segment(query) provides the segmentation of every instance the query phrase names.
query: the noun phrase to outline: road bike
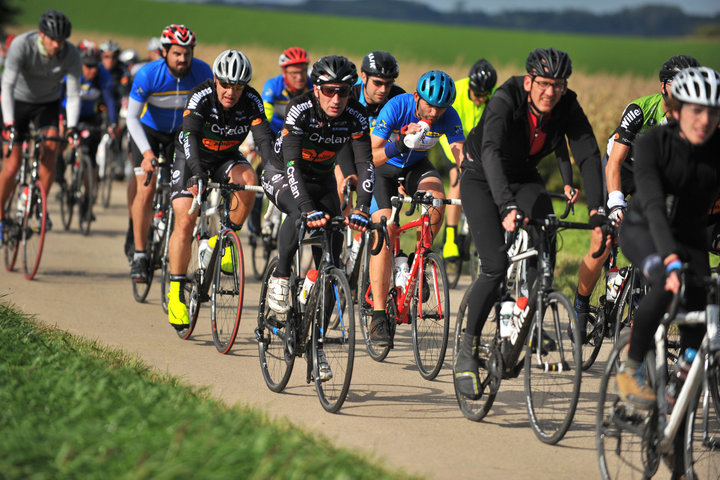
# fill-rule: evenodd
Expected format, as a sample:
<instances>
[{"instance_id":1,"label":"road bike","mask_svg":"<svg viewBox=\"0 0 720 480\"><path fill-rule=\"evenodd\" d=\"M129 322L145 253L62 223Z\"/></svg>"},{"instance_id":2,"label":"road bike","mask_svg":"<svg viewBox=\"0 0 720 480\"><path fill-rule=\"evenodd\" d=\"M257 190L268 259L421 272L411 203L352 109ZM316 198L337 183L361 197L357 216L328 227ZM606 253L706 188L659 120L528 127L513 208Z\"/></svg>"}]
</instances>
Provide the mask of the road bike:
<instances>
[{"instance_id":1,"label":"road bike","mask_svg":"<svg viewBox=\"0 0 720 480\"><path fill-rule=\"evenodd\" d=\"M348 394L352 376L355 350L355 326L354 305L350 288L343 270L333 264L332 235L341 234L345 226L345 216L332 217L316 236L303 240L306 231L304 214L299 226L298 253L303 244L319 246L322 250L321 260L317 270L317 278L308 292L303 286L307 280L296 274L300 269L300 255L296 253L293 271L290 276L290 310L283 315L270 310L267 299L269 279L276 269L278 261L277 257L272 259L263 278L258 309L258 326L255 331L262 374L268 388L274 392L282 392L289 381L296 357L304 356L307 362L306 383L314 382L318 397L323 408L328 412L335 413L341 408ZM324 355L332 372L330 379L320 379L318 355Z\"/></svg>"},{"instance_id":2,"label":"road bike","mask_svg":"<svg viewBox=\"0 0 720 480\"><path fill-rule=\"evenodd\" d=\"M111 199L113 182L120 174L127 157L123 157L123 153L120 139L112 136L106 132L101 139L96 157L98 165L99 181L99 198L101 203L104 208L109 208Z\"/></svg>"},{"instance_id":3,"label":"road bike","mask_svg":"<svg viewBox=\"0 0 720 480\"><path fill-rule=\"evenodd\" d=\"M393 245L393 260L401 255L400 235L410 232L418 234L415 251L407 259L409 270L406 277L398 283L398 275L394 275L385 303L391 342L385 347L376 347L370 339L370 328L374 306L370 285L369 264L363 265L358 284L358 303L360 311L360 324L368 353L375 361L383 361L394 346L395 331L398 324L410 324L412 329L412 346L415 362L422 377L432 381L438 374L443 364L448 341L450 319L448 279L441 256L432 251L432 233L430 225L430 211L445 205L459 205L461 200L434 198L429 192L419 191L410 197L396 196L391 197L392 213L388 223L393 224L398 232ZM421 206L421 215L416 219L400 227L398 213L403 203L411 205L406 215L413 215L417 207Z\"/></svg>"},{"instance_id":4,"label":"road bike","mask_svg":"<svg viewBox=\"0 0 720 480\"><path fill-rule=\"evenodd\" d=\"M176 332L181 339L188 339L194 330L202 303L210 301L211 317L211 329L215 348L222 354L228 353L234 344L240 324L244 297L245 276L243 250L237 231L241 228L230 220L230 214L234 199L234 192L241 191L262 192L261 186L210 182L204 190L204 182L198 181L198 189L205 195L198 195L193 201L189 214L193 215L200 210L192 236L191 258L185 290L190 325ZM214 190L219 193L221 200L217 205L208 200L209 192ZM211 227L215 219L219 219L219 228ZM217 234L211 236L211 231L217 231Z\"/></svg>"},{"instance_id":5,"label":"road bike","mask_svg":"<svg viewBox=\"0 0 720 480\"><path fill-rule=\"evenodd\" d=\"M534 433L543 443L554 444L562 439L572 423L579 397L582 373L580 337L572 304L567 297L552 287L554 275L553 244L559 229L590 229L589 224L561 221L553 214L541 219L530 219L528 225L535 227L539 233L539 245L532 245L518 221L514 233L507 236L506 249L509 253L509 267L494 305L484 325L479 339L478 352L480 364L480 396L477 400L462 395L455 384L456 399L464 416L472 421L480 421L486 416L493 404L503 379L515 378L524 370L524 387L527 410ZM472 284L466 291L458 312L455 334L453 338L453 361L457 358L467 323L468 305L472 290ZM513 315L509 333L501 328L502 302L520 300L519 296L512 300L509 295L510 290L526 297L526 304L517 303L518 312ZM525 262L537 256L537 277L529 290Z\"/></svg>"},{"instance_id":6,"label":"road bike","mask_svg":"<svg viewBox=\"0 0 720 480\"><path fill-rule=\"evenodd\" d=\"M58 157L57 173L59 190L58 195L60 202L60 210L62 223L65 230L69 230L72 222L75 206L77 206L77 215L79 231L84 235L89 235L91 223L94 221L93 206L95 202L96 186L95 170L86 147L83 144L85 139L90 136L90 129L84 128L73 135L72 147L63 155Z\"/></svg>"},{"instance_id":7,"label":"road bike","mask_svg":"<svg viewBox=\"0 0 720 480\"><path fill-rule=\"evenodd\" d=\"M647 352L642 367L650 385L655 392L657 401L649 410L638 409L620 398L613 383L619 367L627 358L630 332L626 330L615 344L602 377L596 417L596 447L601 474L604 479L618 478L627 479L652 477L658 471L661 461L667 463L674 476L692 479L718 478L720 474L720 396L718 392L718 375L720 371L720 277L705 278L710 300L705 310L680 312L678 307L683 288L674 298L669 312L665 314L654 335L654 347ZM669 368L667 335L672 326L705 324L706 331L699 350L676 397L670 396L668 388Z\"/></svg>"},{"instance_id":8,"label":"road bike","mask_svg":"<svg viewBox=\"0 0 720 480\"><path fill-rule=\"evenodd\" d=\"M12 271L14 267L20 247L22 247L23 270L26 280L32 280L37 273L42 255L46 233L48 229L47 198L46 191L39 177L39 169L42 146L43 142L57 142L61 144L68 143L64 137L48 136L38 132L33 132L22 146L22 160L12 192L3 208L3 216L4 222L2 240L6 270ZM8 140L8 158L13 148L18 148L15 132L11 131Z\"/></svg>"}]
</instances>

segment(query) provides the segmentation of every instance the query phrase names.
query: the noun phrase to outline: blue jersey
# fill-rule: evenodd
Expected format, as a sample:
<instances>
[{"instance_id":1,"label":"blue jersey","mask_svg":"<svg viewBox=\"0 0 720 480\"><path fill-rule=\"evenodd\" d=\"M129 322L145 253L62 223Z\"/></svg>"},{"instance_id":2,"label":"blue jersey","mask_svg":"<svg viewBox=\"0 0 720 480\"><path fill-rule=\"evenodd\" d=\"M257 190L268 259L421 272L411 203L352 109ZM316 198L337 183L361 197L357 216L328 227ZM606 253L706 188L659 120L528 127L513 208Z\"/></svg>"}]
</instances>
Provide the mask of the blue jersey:
<instances>
[{"instance_id":1,"label":"blue jersey","mask_svg":"<svg viewBox=\"0 0 720 480\"><path fill-rule=\"evenodd\" d=\"M158 59L143 66L136 74L130 93L130 98L146 105L140 117L141 123L159 132L171 133L181 128L182 124L182 115L185 108L188 93L196 86L206 80L213 77L212 69L208 64L194 57L191 64L190 71L182 78L177 78L171 74L167 65L165 59Z\"/></svg>"},{"instance_id":2,"label":"blue jersey","mask_svg":"<svg viewBox=\"0 0 720 480\"><path fill-rule=\"evenodd\" d=\"M448 142L452 143L465 140L462 126L459 116L453 107L448 107L440 119L433 124L418 148L412 150L407 153L388 159L387 163L402 168L413 165L427 156L427 151L440 141L441 135L446 135ZM379 113L372 134L390 141L394 141L406 125L419 122L419 118L415 115L416 103L413 94L406 94L398 95L389 100Z\"/></svg>"},{"instance_id":3,"label":"blue jersey","mask_svg":"<svg viewBox=\"0 0 720 480\"><path fill-rule=\"evenodd\" d=\"M102 65L98 65L98 71L96 77L89 81L83 74L80 78L79 91L81 101L80 108L80 120L94 120L95 116L100 112L100 104L106 104L110 123L117 123L117 112L112 94L114 88L114 84L111 76L107 69ZM62 107L66 108L67 98L63 93Z\"/></svg>"},{"instance_id":4,"label":"blue jersey","mask_svg":"<svg viewBox=\"0 0 720 480\"><path fill-rule=\"evenodd\" d=\"M296 95L291 95L287 89L282 74L267 80L263 88L262 95L262 99L265 105L266 113L272 114L269 119L271 131L276 135L282 128L287 111L288 104L293 97L303 93L312 88L312 81L308 78L306 85L306 89Z\"/></svg>"}]
</instances>

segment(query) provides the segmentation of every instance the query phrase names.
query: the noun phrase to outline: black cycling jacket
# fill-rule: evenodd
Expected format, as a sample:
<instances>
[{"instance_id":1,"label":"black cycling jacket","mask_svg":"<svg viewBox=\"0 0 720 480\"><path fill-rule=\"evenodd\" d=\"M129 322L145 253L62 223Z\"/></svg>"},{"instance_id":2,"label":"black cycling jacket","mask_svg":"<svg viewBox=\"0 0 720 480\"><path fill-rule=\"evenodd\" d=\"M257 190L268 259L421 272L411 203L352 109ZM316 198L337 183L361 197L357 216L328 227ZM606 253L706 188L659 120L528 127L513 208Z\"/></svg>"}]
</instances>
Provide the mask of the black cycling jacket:
<instances>
[{"instance_id":1,"label":"black cycling jacket","mask_svg":"<svg viewBox=\"0 0 720 480\"><path fill-rule=\"evenodd\" d=\"M717 128L710 139L702 145L694 146L680 136L678 122L672 121L666 125L655 127L636 140L634 148L634 170L636 191L629 203L628 210L622 224L646 226L649 230L659 254L664 258L674 252L683 258L682 245L703 250L707 248L706 230L709 210L720 193L720 132Z\"/></svg>"},{"instance_id":2,"label":"black cycling jacket","mask_svg":"<svg viewBox=\"0 0 720 480\"><path fill-rule=\"evenodd\" d=\"M368 122L365 109L357 100L350 98L344 111L336 118L330 118L322 111L312 90L292 99L289 104L284 124L275 144L273 164L277 169L284 171L293 196L302 212L309 212L315 209L313 201L305 187L305 182L328 176L334 177L335 156L346 143L351 142L358 176L357 206L369 206L374 186L374 171Z\"/></svg>"},{"instance_id":3,"label":"black cycling jacket","mask_svg":"<svg viewBox=\"0 0 720 480\"><path fill-rule=\"evenodd\" d=\"M462 167L476 170L489 184L493 198L500 211L516 205L514 196L508 185L512 183L524 183L533 181L539 177L537 166L544 157L558 149L567 140L584 180L587 201L589 210L600 208L603 204L600 152L591 125L579 104L575 92L567 90L550 114L541 124L542 131L546 133L546 140L538 153L530 156L530 127L528 119L528 94L523 87L524 76L515 76L507 80L492 96L479 123L468 135L464 145L465 159Z\"/></svg>"},{"instance_id":4,"label":"black cycling jacket","mask_svg":"<svg viewBox=\"0 0 720 480\"><path fill-rule=\"evenodd\" d=\"M187 164L193 175L202 175L203 172L228 160L239 156L239 148L251 130L263 161L272 156L272 148L273 136L266 118L261 97L252 87L246 86L235 106L225 111L218 99L214 79L208 79L194 88L189 95L183 115L182 133L178 139L185 154Z\"/></svg>"}]
</instances>

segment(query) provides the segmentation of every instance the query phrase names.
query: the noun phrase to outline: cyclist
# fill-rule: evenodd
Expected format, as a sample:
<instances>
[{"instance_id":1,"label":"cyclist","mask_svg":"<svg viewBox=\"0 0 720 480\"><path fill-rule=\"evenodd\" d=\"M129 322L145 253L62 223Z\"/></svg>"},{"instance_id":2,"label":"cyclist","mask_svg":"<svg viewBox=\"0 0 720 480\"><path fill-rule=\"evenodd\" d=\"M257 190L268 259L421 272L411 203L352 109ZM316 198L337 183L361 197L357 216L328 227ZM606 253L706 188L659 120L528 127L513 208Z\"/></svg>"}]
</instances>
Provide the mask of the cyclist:
<instances>
[{"instance_id":1,"label":"cyclist","mask_svg":"<svg viewBox=\"0 0 720 480\"><path fill-rule=\"evenodd\" d=\"M453 103L453 107L460 117L464 135L467 136L470 130L477 125L485 109L486 104L497 87L497 73L494 67L484 58L477 61L470 69L468 77L455 82L455 88L459 93ZM457 228L460 218L461 206L448 206L447 209L443 255L446 259L459 256L459 250L456 241ZM458 167L446 137L442 137L440 141L449 169L449 175L450 187L448 193L448 198L460 198L460 191Z\"/></svg>"},{"instance_id":2,"label":"cyclist","mask_svg":"<svg viewBox=\"0 0 720 480\"><path fill-rule=\"evenodd\" d=\"M102 65L109 73L112 79L113 85L113 94L115 101L116 110L120 110L122 99L129 94L130 83L129 72L125 65L119 61L120 47L116 42L109 40L100 44L99 48Z\"/></svg>"},{"instance_id":3,"label":"cyclist","mask_svg":"<svg viewBox=\"0 0 720 480\"><path fill-rule=\"evenodd\" d=\"M352 87L351 96L365 106L371 132L374 128L377 116L389 99L406 91L394 83L399 74L399 67L397 61L390 53L383 51L372 51L362 59L360 78L356 84ZM348 145L338 153L337 164L335 170L336 181L338 186L338 195L342 199L346 181L351 181L356 187L357 177L352 148Z\"/></svg>"},{"instance_id":4,"label":"cyclist","mask_svg":"<svg viewBox=\"0 0 720 480\"><path fill-rule=\"evenodd\" d=\"M720 135L720 73L705 67L691 67L680 71L672 81L672 96L667 102L672 118L667 124L649 131L634 143L634 176L636 189L620 228L620 246L629 260L640 266L651 288L641 301L633 320L628 358L617 376L617 387L622 398L641 408L647 409L654 404L655 396L651 388L645 383L640 365L651 344L655 330L674 293L678 293L680 268L685 264L696 277L709 276L706 230L709 210L720 194ZM696 278L688 277L684 307L690 310L705 309L705 290ZM704 332L694 328L681 330L681 351L688 347L698 348Z\"/></svg>"},{"instance_id":5,"label":"cyclist","mask_svg":"<svg viewBox=\"0 0 720 480\"><path fill-rule=\"evenodd\" d=\"M39 20L39 29L18 35L11 43L6 60L2 81L2 110L6 140L13 131L20 143L27 136L31 120L38 131L44 131L49 137L58 135L59 103L61 92L61 81L67 74L67 119L68 133L72 133L77 125L80 104L79 91L79 80L82 72L80 56L76 48L66 40L71 34L71 22L63 13L56 10L47 10ZM0 176L0 204L4 206L10 195L21 160L21 148L13 148L11 156L5 159ZM45 141L42 148L39 174L47 195L54 180L55 172L55 160L58 150L58 142ZM52 228L48 217L46 228Z\"/></svg>"},{"instance_id":6,"label":"cyclist","mask_svg":"<svg viewBox=\"0 0 720 480\"><path fill-rule=\"evenodd\" d=\"M498 287L505 277L508 261L506 253L502 249L505 231L513 231L519 215L541 218L553 212L552 204L536 166L542 158L555 150L568 139L576 162L585 180L588 206L593 224L601 224L603 220L596 212L603 205L600 154L592 128L577 100L576 93L567 88L567 80L572 71L571 59L564 51L549 48L532 50L526 61L526 75L512 77L496 90L479 123L470 133L466 142L461 183L461 198L464 205L473 207L465 210L470 230L481 261L482 271L474 282L468 308L468 323L455 364L455 378L459 391L468 397L477 398L479 394L479 363L477 355L478 338L499 291ZM603 261L598 258L599 265L581 265L578 282L587 282L586 277L598 276ZM601 229L595 228L591 242L591 251L596 251L602 241ZM533 284L537 271L536 264L529 262L529 285ZM565 184L565 193L570 199L572 187ZM543 339L548 348L553 348L553 340ZM537 238L537 232L530 228L531 237Z\"/></svg>"},{"instance_id":7,"label":"cyclist","mask_svg":"<svg viewBox=\"0 0 720 480\"><path fill-rule=\"evenodd\" d=\"M443 184L440 175L427 157L427 153L439 140L442 135L446 135L456 161L460 164L464 137L460 120L452 105L456 95L454 82L447 73L437 70L432 70L423 74L418 80L415 92L399 95L389 100L379 113L372 136L373 159L376 166L376 186L373 198L373 221L379 222L382 216L390 218L390 198L398 193L398 178L404 178L403 189L411 195L420 189L429 192L436 198L445 198ZM378 255L371 257L369 268L371 287L375 302L370 334L371 340L380 348L391 344L384 301L378 300L387 298L392 257L390 250L382 249ZM431 211L431 228L434 237L442 225L443 207ZM416 137L417 141L409 146L405 141L407 136ZM396 233L391 231L391 243Z\"/></svg>"},{"instance_id":8,"label":"cyclist","mask_svg":"<svg viewBox=\"0 0 720 480\"><path fill-rule=\"evenodd\" d=\"M162 152L169 162L172 157L175 140L182 125L182 116L188 93L194 87L213 76L209 64L192 57L196 40L195 34L185 26L173 24L163 29L162 40L165 57L149 63L140 69L134 79L130 94L127 117L127 127L132 140L131 148L135 167L135 178L131 178L128 188L131 201L131 222L135 246L130 275L133 280L140 283L145 282L148 258L144 248L152 216L152 201L155 191L155 182L144 185L146 176L155 172L158 167L152 163ZM159 151L162 144L164 151Z\"/></svg>"},{"instance_id":9,"label":"cyclist","mask_svg":"<svg viewBox=\"0 0 720 480\"><path fill-rule=\"evenodd\" d=\"M305 49L298 47L290 47L280 54L278 63L282 71L280 75L267 80L263 88L262 95L265 110L273 132L276 136L283 125L290 101L295 97L305 93L312 88L312 82L308 77L309 57Z\"/></svg>"},{"instance_id":10,"label":"cyclist","mask_svg":"<svg viewBox=\"0 0 720 480\"><path fill-rule=\"evenodd\" d=\"M282 314L289 310L289 278L293 256L297 248L298 232L296 225L302 214L307 215L307 225L311 228L323 227L330 217L341 214L334 173L336 153L347 143L352 144L359 181L357 204L348 221L350 228L364 232L369 220L369 206L373 189L374 172L368 124L364 107L350 96L351 87L358 79L355 65L344 56L331 55L322 58L313 65L312 73L313 89L291 100L282 131L275 144L275 155L266 163L263 175L263 186L268 197L287 217L280 228L278 240L278 266L268 284L268 304L273 311ZM319 356L320 379L325 380L333 377L324 355ZM333 243L334 264L338 265L343 236L335 237ZM319 258L314 248L316 264Z\"/></svg>"},{"instance_id":11,"label":"cyclist","mask_svg":"<svg viewBox=\"0 0 720 480\"><path fill-rule=\"evenodd\" d=\"M252 76L252 67L247 57L241 51L230 49L220 53L213 63L214 79L209 79L198 85L190 92L183 118L182 130L175 143L175 155L173 166L171 199L174 213L174 224L169 247L170 275L170 288L168 298L168 314L170 324L179 329L185 328L189 322L187 309L183 295L186 273L190 257L190 243L197 216L188 214L194 196L199 195L197 181L211 178L215 181L249 185L258 184L252 167L238 149L251 130L263 155L267 158L272 154L273 137L263 109L262 100L258 92L248 85ZM254 192L236 192L230 219L237 231L245 221L255 198ZM223 257L221 267L226 270L232 267L232 259Z\"/></svg>"},{"instance_id":12,"label":"cyclist","mask_svg":"<svg viewBox=\"0 0 720 480\"><path fill-rule=\"evenodd\" d=\"M620 123L608 141L606 156L602 159L606 162L605 173L608 195L607 206L609 219L621 221L626 205L625 197L632 194L634 190L632 145L637 138L654 126L667 123L670 116L670 112L668 103L671 97L671 86L673 77L683 68L700 66L695 58L684 55L677 55L669 58L662 66L659 72L660 92L633 100L624 110Z\"/></svg>"}]
</instances>

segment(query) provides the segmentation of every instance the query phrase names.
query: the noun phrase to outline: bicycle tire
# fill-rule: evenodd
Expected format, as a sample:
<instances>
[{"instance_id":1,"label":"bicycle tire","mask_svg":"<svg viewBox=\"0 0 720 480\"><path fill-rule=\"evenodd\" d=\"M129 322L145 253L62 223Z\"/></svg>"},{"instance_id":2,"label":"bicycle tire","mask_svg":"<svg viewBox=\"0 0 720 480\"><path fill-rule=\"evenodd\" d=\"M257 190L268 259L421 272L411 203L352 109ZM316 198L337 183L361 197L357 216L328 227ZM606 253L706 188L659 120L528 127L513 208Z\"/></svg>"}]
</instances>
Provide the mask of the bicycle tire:
<instances>
[{"instance_id":1,"label":"bicycle tire","mask_svg":"<svg viewBox=\"0 0 720 480\"><path fill-rule=\"evenodd\" d=\"M634 290L637 286L638 282L637 276L637 272L634 268L628 273L628 277L619 294L616 300L616 313L613 324L614 329L613 336L613 342L617 343L622 331L631 324L633 316L638 304Z\"/></svg>"},{"instance_id":2,"label":"bicycle tire","mask_svg":"<svg viewBox=\"0 0 720 480\"><path fill-rule=\"evenodd\" d=\"M211 327L214 344L219 353L225 354L229 352L235 341L241 320L244 292L244 263L242 246L236 232L230 230L220 233L215 249L218 249L213 275L213 284L211 294ZM232 272L225 272L222 268L222 258L226 249L229 249L232 261Z\"/></svg>"},{"instance_id":3,"label":"bicycle tire","mask_svg":"<svg viewBox=\"0 0 720 480\"><path fill-rule=\"evenodd\" d=\"M63 172L60 172L63 181L58 182L60 189L59 195L61 219L64 230L69 230L72 222L74 206L76 202L75 192L76 186L76 182L74 165L74 155L70 155L65 161L65 167Z\"/></svg>"},{"instance_id":4,"label":"bicycle tire","mask_svg":"<svg viewBox=\"0 0 720 480\"><path fill-rule=\"evenodd\" d=\"M582 368L584 372L590 369L596 360L602 347L605 335L605 328L607 324L606 313L608 307L606 297L606 282L598 280L590 296L590 302L588 315L588 319L585 330L585 340L582 344ZM604 273L601 278L605 278Z\"/></svg>"},{"instance_id":5,"label":"bicycle tire","mask_svg":"<svg viewBox=\"0 0 720 480\"><path fill-rule=\"evenodd\" d=\"M102 140L105 141L105 160L103 168L103 175L99 182L101 203L104 208L108 208L110 205L114 172L114 166L116 162L116 140L109 139L104 140L110 136L106 133Z\"/></svg>"},{"instance_id":6,"label":"bicycle tire","mask_svg":"<svg viewBox=\"0 0 720 480\"><path fill-rule=\"evenodd\" d=\"M284 390L290 378L295 361L294 342L295 332L291 315L284 315L279 318L277 314L270 309L267 302L268 280L277 267L278 260L276 256L269 263L262 280L258 310L258 349L261 371L266 384L271 391L278 393ZM294 275L291 274L291 285L295 284ZM291 288L291 295L294 299L294 289Z\"/></svg>"},{"instance_id":7,"label":"bicycle tire","mask_svg":"<svg viewBox=\"0 0 720 480\"><path fill-rule=\"evenodd\" d=\"M610 354L601 380L596 415L595 440L599 466L602 478L606 480L615 479L648 478L653 474L646 475L646 467L650 470L657 469L657 465L645 465L649 461L646 438L650 429L656 429L657 415L636 413L632 413L616 392L615 379L619 366L626 360L629 347L629 330L625 330L617 341ZM625 426L632 426L635 432ZM642 431L642 435L638 435L637 431Z\"/></svg>"},{"instance_id":8,"label":"bicycle tire","mask_svg":"<svg viewBox=\"0 0 720 480\"><path fill-rule=\"evenodd\" d=\"M411 310L412 322L412 344L415 361L421 376L427 380L432 380L437 376L443 365L448 342L450 318L449 291L448 281L443 262L439 255L429 250L423 256L423 263L421 271L421 277L416 283L416 292ZM429 291L425 293L426 284Z\"/></svg>"},{"instance_id":9,"label":"bicycle tire","mask_svg":"<svg viewBox=\"0 0 720 480\"><path fill-rule=\"evenodd\" d=\"M24 275L27 280L32 280L36 274L41 260L46 232L47 216L47 201L45 189L40 180L37 180L28 187L27 200L28 204L26 207L22 225L23 265Z\"/></svg>"},{"instance_id":10,"label":"bicycle tire","mask_svg":"<svg viewBox=\"0 0 720 480\"><path fill-rule=\"evenodd\" d=\"M174 217L174 212L172 207L168 207L167 212L165 228L162 241L162 251L160 259L161 267L161 283L160 287L161 305L164 313L168 313L168 295L170 279L169 250L169 241L172 233Z\"/></svg>"},{"instance_id":11,"label":"bicycle tire","mask_svg":"<svg viewBox=\"0 0 720 480\"><path fill-rule=\"evenodd\" d=\"M325 273L323 284L326 288L324 293L326 300L315 309L312 347L315 385L319 400L324 409L331 413L336 413L342 406L347 396L350 386L353 372L355 345L355 327L354 304L350 287L344 272L337 268L333 268ZM317 357L321 330L323 332L322 341L324 353L333 373L333 377L326 381L321 381L318 374ZM316 294L321 302L323 292L317 290Z\"/></svg>"},{"instance_id":12,"label":"bicycle tire","mask_svg":"<svg viewBox=\"0 0 720 480\"><path fill-rule=\"evenodd\" d=\"M492 367L497 369L498 365L491 365L491 360L494 349L497 332L497 322L494 307L484 325L479 340L478 354L480 359L481 390L482 394L481 399L474 400L461 394L458 390L454 380L454 366L453 370L453 380L455 396L461 411L466 418L473 421L481 421L490 410L495 400L500 381L493 383L488 372ZM472 287L468 287L463 297L458 311L453 340L453 367L459 353L461 338L465 331L467 323L467 312Z\"/></svg>"},{"instance_id":13,"label":"bicycle tire","mask_svg":"<svg viewBox=\"0 0 720 480\"><path fill-rule=\"evenodd\" d=\"M3 214L4 221L2 247L3 245L5 267L7 271L13 271L21 242L21 232L22 216L21 212L17 207L21 192L26 187L21 183L17 183L13 185L13 190L3 208L4 216Z\"/></svg>"},{"instance_id":14,"label":"bicycle tire","mask_svg":"<svg viewBox=\"0 0 720 480\"><path fill-rule=\"evenodd\" d=\"M562 293L555 291L549 293L540 316L541 330L556 343L554 350L544 340L539 342L533 341L538 334L537 316L533 321L527 343L525 361L525 391L526 403L532 429L538 438L544 443L553 445L562 439L572 423L579 397L582 377L582 354L580 342L580 333L576 326L576 317L570 300ZM574 335L572 340L568 334Z\"/></svg>"},{"instance_id":15,"label":"bicycle tire","mask_svg":"<svg viewBox=\"0 0 720 480\"><path fill-rule=\"evenodd\" d=\"M686 415L686 423L684 445L684 458L685 478L694 480L720 478L720 420L713 396L717 396L717 384L715 384L715 392L712 391L713 376L717 377L718 366L716 362L711 362L710 368L707 372L707 382L704 386L702 383L692 397Z\"/></svg>"},{"instance_id":16,"label":"bicycle tire","mask_svg":"<svg viewBox=\"0 0 720 480\"><path fill-rule=\"evenodd\" d=\"M78 222L78 227L83 235L89 235L93 215L92 208L94 203L95 181L94 169L89 157L84 153L80 160L78 172Z\"/></svg>"},{"instance_id":17,"label":"bicycle tire","mask_svg":"<svg viewBox=\"0 0 720 480\"><path fill-rule=\"evenodd\" d=\"M155 251L153 239L154 231L155 226L151 223L146 240L145 247L148 257L148 266L146 272L146 282L137 282L131 279L134 299L139 303L143 303L146 299L152 284L155 267L154 251Z\"/></svg>"},{"instance_id":18,"label":"bicycle tire","mask_svg":"<svg viewBox=\"0 0 720 480\"><path fill-rule=\"evenodd\" d=\"M358 287L356 290L356 302L358 306L358 311L360 327L368 354L374 361L381 362L386 358L390 350L390 346L380 347L375 346L371 341L369 332L374 310L372 292L370 286L369 271L370 251L368 246L369 242L365 240L364 247L358 254L361 263L359 272ZM389 323L394 323L395 316L390 316L386 307L386 311ZM389 294L386 302L386 306L392 302L392 298Z\"/></svg>"},{"instance_id":19,"label":"bicycle tire","mask_svg":"<svg viewBox=\"0 0 720 480\"><path fill-rule=\"evenodd\" d=\"M200 274L198 258L198 240L197 236L193 236L191 240L191 253L183 291L184 298L188 309L189 323L186 329L176 330L178 337L183 340L187 340L192 334L197 323L200 307L199 297L200 289Z\"/></svg>"}]
</instances>

